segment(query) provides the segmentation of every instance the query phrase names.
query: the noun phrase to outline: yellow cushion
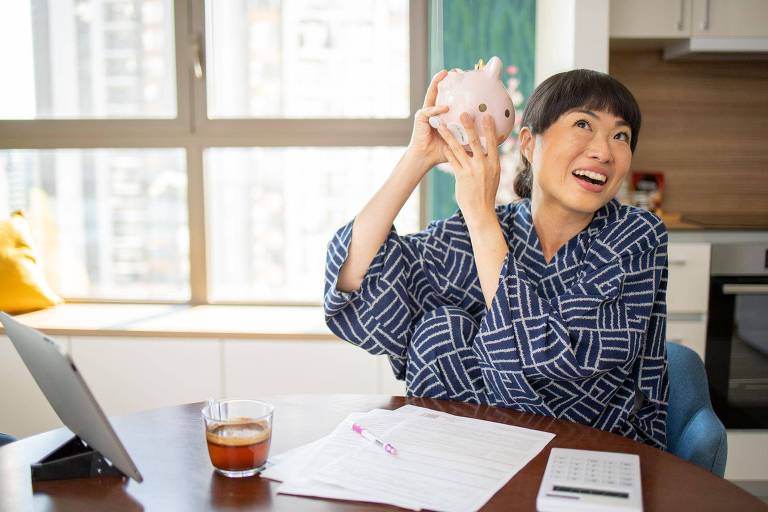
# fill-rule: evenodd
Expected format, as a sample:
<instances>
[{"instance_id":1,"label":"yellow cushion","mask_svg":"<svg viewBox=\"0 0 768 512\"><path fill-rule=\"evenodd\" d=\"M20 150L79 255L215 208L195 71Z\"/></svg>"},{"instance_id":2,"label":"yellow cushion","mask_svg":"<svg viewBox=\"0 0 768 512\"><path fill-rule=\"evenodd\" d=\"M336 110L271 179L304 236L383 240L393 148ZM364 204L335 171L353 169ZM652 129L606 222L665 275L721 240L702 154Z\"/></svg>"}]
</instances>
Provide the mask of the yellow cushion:
<instances>
[{"instance_id":1,"label":"yellow cushion","mask_svg":"<svg viewBox=\"0 0 768 512\"><path fill-rule=\"evenodd\" d=\"M18 211L13 213L9 219L0 220L0 310L12 314L26 312L52 306L62 302L61 298L49 287L44 277L43 270L32 248L32 239L29 224L22 212Z\"/></svg>"}]
</instances>

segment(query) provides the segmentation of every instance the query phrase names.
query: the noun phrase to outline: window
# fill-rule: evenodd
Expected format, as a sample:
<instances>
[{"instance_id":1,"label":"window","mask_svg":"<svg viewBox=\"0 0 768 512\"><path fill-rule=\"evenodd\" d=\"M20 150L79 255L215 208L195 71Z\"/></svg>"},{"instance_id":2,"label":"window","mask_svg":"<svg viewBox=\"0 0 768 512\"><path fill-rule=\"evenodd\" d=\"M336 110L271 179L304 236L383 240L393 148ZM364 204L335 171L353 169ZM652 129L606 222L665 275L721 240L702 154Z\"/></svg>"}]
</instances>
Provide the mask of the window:
<instances>
[{"instance_id":1,"label":"window","mask_svg":"<svg viewBox=\"0 0 768 512\"><path fill-rule=\"evenodd\" d=\"M305 147L301 148L213 148L206 151L205 162L210 232L209 251L211 278L210 294L213 301L301 301L310 303L322 296L325 248L333 231L347 222L360 210L393 168L405 148L397 147L361 147L329 148ZM414 196L404 208L397 221L399 230L407 232L417 231L419 226L417 200Z\"/></svg>"},{"instance_id":2,"label":"window","mask_svg":"<svg viewBox=\"0 0 768 512\"><path fill-rule=\"evenodd\" d=\"M173 7L172 0L114 0L57 2L53 0L17 0L0 5L2 56L6 71L0 90L0 119L164 118L174 118L176 114L176 100Z\"/></svg>"},{"instance_id":3,"label":"window","mask_svg":"<svg viewBox=\"0 0 768 512\"><path fill-rule=\"evenodd\" d=\"M253 117L267 118L409 118L409 73L408 2L403 0L347 1L282 1L276 0L243 2L209 1L207 5L206 28L208 113L211 118Z\"/></svg>"},{"instance_id":4,"label":"window","mask_svg":"<svg viewBox=\"0 0 768 512\"><path fill-rule=\"evenodd\" d=\"M53 150L0 150L0 206L4 212L23 208L30 218L35 240L42 254L48 280L56 290L70 298L106 298L189 299L189 238L187 232L185 156L180 149L57 149Z\"/></svg>"},{"instance_id":5,"label":"window","mask_svg":"<svg viewBox=\"0 0 768 512\"><path fill-rule=\"evenodd\" d=\"M350 219L388 175L409 140L411 119L428 79L426 75L426 2L402 0L209 0L202 2L191 0L19 0L0 4L0 55L8 72L0 84L0 216L20 207L26 210L53 286L68 299L211 303L317 303L321 301L325 247L335 229ZM401 232L417 231L421 223L421 193L416 193L395 222Z\"/></svg>"}]
</instances>

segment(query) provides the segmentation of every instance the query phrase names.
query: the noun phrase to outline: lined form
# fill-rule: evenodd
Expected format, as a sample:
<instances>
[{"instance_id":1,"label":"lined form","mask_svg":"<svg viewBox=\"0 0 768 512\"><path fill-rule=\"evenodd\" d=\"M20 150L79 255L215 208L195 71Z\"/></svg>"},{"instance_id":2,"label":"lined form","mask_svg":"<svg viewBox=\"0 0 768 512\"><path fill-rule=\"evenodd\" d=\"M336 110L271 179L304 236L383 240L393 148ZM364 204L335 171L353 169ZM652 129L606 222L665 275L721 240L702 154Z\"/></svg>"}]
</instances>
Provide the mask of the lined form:
<instances>
[{"instance_id":1,"label":"lined form","mask_svg":"<svg viewBox=\"0 0 768 512\"><path fill-rule=\"evenodd\" d=\"M351 415L330 434L307 449L297 449L280 458L262 476L284 481L277 492L289 494L387 503L415 510L474 511L480 508L554 438L554 434L481 420L457 416L410 405L394 411L375 410L369 413ZM353 420L397 448L397 455L389 454L355 434L350 427Z\"/></svg>"}]
</instances>

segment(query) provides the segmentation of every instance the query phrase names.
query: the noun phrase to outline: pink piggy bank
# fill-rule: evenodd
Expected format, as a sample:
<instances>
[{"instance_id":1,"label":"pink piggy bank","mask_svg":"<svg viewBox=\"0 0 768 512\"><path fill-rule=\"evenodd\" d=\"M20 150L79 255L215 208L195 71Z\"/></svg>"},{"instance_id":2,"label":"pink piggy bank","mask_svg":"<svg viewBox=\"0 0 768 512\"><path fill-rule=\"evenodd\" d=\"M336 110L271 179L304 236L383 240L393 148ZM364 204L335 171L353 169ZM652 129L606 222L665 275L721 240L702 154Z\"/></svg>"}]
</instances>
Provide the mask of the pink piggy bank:
<instances>
[{"instance_id":1,"label":"pink piggy bank","mask_svg":"<svg viewBox=\"0 0 768 512\"><path fill-rule=\"evenodd\" d=\"M482 114L488 113L493 117L497 136L507 138L513 129L515 117L513 103L501 79L502 61L494 55L484 67L480 60L475 70L466 71L460 70L450 71L447 76L438 83L438 92L435 105L447 105L451 108L447 113L431 117L428 123L434 128L438 128L440 121L444 123L458 141L468 149L469 140L460 120L460 113L467 112L473 116L477 133L484 151L487 152L487 147L482 126L480 122Z\"/></svg>"}]
</instances>

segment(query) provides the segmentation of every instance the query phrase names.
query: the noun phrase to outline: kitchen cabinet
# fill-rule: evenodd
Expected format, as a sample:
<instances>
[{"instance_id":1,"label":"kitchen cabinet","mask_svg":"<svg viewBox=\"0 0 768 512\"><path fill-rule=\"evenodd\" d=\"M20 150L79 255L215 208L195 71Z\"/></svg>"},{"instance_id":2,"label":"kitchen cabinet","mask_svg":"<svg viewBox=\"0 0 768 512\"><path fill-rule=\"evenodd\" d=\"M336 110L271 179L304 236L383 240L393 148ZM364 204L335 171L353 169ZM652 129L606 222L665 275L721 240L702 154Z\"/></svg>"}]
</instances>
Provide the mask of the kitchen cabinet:
<instances>
[{"instance_id":1,"label":"kitchen cabinet","mask_svg":"<svg viewBox=\"0 0 768 512\"><path fill-rule=\"evenodd\" d=\"M149 409L200 401L222 396L222 367L220 361L220 347L218 341L213 339L142 338L120 337L77 336L71 338L71 355L87 384L107 415L122 415Z\"/></svg>"},{"instance_id":2,"label":"kitchen cabinet","mask_svg":"<svg viewBox=\"0 0 768 512\"><path fill-rule=\"evenodd\" d=\"M692 37L720 37L743 38L768 37L768 1L761 0L610 0L610 37L617 39L682 39Z\"/></svg>"},{"instance_id":3,"label":"kitchen cabinet","mask_svg":"<svg viewBox=\"0 0 768 512\"><path fill-rule=\"evenodd\" d=\"M0 432L11 434L17 437L25 437L36 433L61 427L62 423L53 409L48 402L13 345L7 336L0 335L0 403ZM68 338L57 336L56 340L64 351L68 351Z\"/></svg>"},{"instance_id":4,"label":"kitchen cabinet","mask_svg":"<svg viewBox=\"0 0 768 512\"><path fill-rule=\"evenodd\" d=\"M691 0L647 0L643 1L631 0L611 0L610 7L610 38L655 38L672 39L689 37L691 32Z\"/></svg>"},{"instance_id":5,"label":"kitchen cabinet","mask_svg":"<svg viewBox=\"0 0 768 512\"><path fill-rule=\"evenodd\" d=\"M385 356L376 357L355 346L337 339L320 340L284 339L275 340L249 339L244 340L111 336L53 336L69 352L87 384L108 416L128 414L143 410L222 397L237 398L257 398L272 394L304 393L405 394L404 383L395 379ZM8 392L0 394L0 409L7 412L0 414L0 431L20 437L60 427L62 423L50 406L8 338L0 335L0 388Z\"/></svg>"},{"instance_id":6,"label":"kitchen cabinet","mask_svg":"<svg viewBox=\"0 0 768 512\"><path fill-rule=\"evenodd\" d=\"M708 306L710 262L711 245L707 243L668 243L668 272L667 307L668 313L706 313Z\"/></svg>"},{"instance_id":7,"label":"kitchen cabinet","mask_svg":"<svg viewBox=\"0 0 768 512\"><path fill-rule=\"evenodd\" d=\"M691 28L693 36L714 37L768 37L768 1L764 0L693 0L692 7L692 19Z\"/></svg>"},{"instance_id":8,"label":"kitchen cabinet","mask_svg":"<svg viewBox=\"0 0 768 512\"><path fill-rule=\"evenodd\" d=\"M668 315L666 338L667 342L673 342L681 344L692 349L704 360L705 356L706 336L706 317L703 315L695 315L691 318L681 318L673 313Z\"/></svg>"},{"instance_id":9,"label":"kitchen cabinet","mask_svg":"<svg viewBox=\"0 0 768 512\"><path fill-rule=\"evenodd\" d=\"M363 350L348 343L336 340L321 341L281 340L223 340L224 391L227 397L255 398L269 394L342 393L358 393L367 394L380 393L378 359Z\"/></svg>"},{"instance_id":10,"label":"kitchen cabinet","mask_svg":"<svg viewBox=\"0 0 768 512\"><path fill-rule=\"evenodd\" d=\"M705 355L707 311L708 307L710 270L711 243L668 243L667 321L666 340L680 343L696 351L703 361Z\"/></svg>"}]
</instances>

